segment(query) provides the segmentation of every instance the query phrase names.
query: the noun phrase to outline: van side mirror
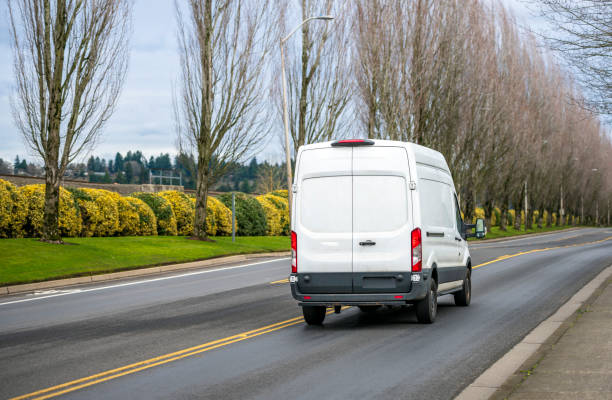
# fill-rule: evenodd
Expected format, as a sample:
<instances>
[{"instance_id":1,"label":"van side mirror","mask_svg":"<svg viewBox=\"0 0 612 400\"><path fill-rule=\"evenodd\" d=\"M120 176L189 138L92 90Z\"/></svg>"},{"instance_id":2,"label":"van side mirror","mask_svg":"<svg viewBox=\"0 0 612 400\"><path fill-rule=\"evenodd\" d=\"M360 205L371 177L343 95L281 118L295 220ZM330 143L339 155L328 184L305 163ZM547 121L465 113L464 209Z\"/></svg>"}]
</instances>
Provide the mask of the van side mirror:
<instances>
[{"instance_id":1,"label":"van side mirror","mask_svg":"<svg viewBox=\"0 0 612 400\"><path fill-rule=\"evenodd\" d=\"M470 237L483 238L486 236L486 226L483 219L477 219L476 224L464 224L464 229L463 236L465 240ZM475 232L473 231L475 228Z\"/></svg>"},{"instance_id":2,"label":"van side mirror","mask_svg":"<svg viewBox=\"0 0 612 400\"><path fill-rule=\"evenodd\" d=\"M475 236L478 238L484 238L486 234L486 226L484 220L485 219L478 218L475 225L476 231Z\"/></svg>"}]
</instances>

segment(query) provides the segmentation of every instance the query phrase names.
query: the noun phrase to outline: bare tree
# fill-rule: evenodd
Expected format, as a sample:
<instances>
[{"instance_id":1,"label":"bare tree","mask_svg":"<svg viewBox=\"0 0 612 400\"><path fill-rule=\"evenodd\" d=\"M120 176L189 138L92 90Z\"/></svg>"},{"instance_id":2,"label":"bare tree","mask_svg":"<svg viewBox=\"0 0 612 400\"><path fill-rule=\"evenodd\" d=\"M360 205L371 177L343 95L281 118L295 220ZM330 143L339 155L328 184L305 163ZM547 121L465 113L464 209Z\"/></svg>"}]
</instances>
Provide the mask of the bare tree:
<instances>
[{"instance_id":1,"label":"bare tree","mask_svg":"<svg viewBox=\"0 0 612 400\"><path fill-rule=\"evenodd\" d=\"M612 2L599 0L540 0L543 10L543 14L551 24L555 34L547 37L549 45L566 56L570 63L580 71L579 77L581 83L588 91L594 94L590 103L598 110L608 114L612 113Z\"/></svg>"},{"instance_id":2,"label":"bare tree","mask_svg":"<svg viewBox=\"0 0 612 400\"><path fill-rule=\"evenodd\" d=\"M45 171L45 201L42 240L53 242L61 242L58 220L60 180L68 164L81 154L94 146L103 126L111 115L123 83L127 67L128 42L130 30L131 0L58 0L53 4L48 0L9 0L10 32L14 56L14 71L16 82L16 90L11 101L14 117L19 130L32 150L43 158Z\"/></svg>"},{"instance_id":3,"label":"bare tree","mask_svg":"<svg viewBox=\"0 0 612 400\"><path fill-rule=\"evenodd\" d=\"M272 31L267 8L262 2L242 0L187 0L185 7L176 0L175 5L177 16L181 71L179 87L174 100L176 121L181 152L194 154L197 162L196 204L194 238L208 240L205 227L207 197L210 186L226 172L229 166L248 157L260 147L269 127L261 96L267 77L265 67L266 58L276 37Z\"/></svg>"},{"instance_id":4,"label":"bare tree","mask_svg":"<svg viewBox=\"0 0 612 400\"><path fill-rule=\"evenodd\" d=\"M287 63L288 103L289 125L295 155L300 145L329 140L338 135L339 127L350 98L349 71L347 59L349 52L346 14L345 10L351 4L326 0L299 0L299 6L302 19L320 15L334 15L334 21L327 23L323 22L304 24L301 30L301 44L291 41L285 44L287 49L286 58ZM287 22L286 9L281 8L282 13L279 19L284 26ZM286 7L291 3L287 2Z\"/></svg>"},{"instance_id":5,"label":"bare tree","mask_svg":"<svg viewBox=\"0 0 612 400\"><path fill-rule=\"evenodd\" d=\"M283 171L281 167L276 165L272 165L267 162L262 163L258 168L255 185L255 192L263 194L278 190L283 188Z\"/></svg>"}]
</instances>

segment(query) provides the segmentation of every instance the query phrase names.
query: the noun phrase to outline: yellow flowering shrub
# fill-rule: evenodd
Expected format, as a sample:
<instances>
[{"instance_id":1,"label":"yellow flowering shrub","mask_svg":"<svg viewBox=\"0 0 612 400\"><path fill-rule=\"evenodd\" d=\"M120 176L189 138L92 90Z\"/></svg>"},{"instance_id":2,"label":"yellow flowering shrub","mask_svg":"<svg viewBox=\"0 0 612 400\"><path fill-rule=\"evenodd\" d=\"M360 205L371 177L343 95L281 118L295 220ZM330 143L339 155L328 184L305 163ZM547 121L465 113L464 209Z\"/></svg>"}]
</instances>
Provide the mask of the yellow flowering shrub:
<instances>
[{"instance_id":1,"label":"yellow flowering shrub","mask_svg":"<svg viewBox=\"0 0 612 400\"><path fill-rule=\"evenodd\" d=\"M140 235L140 217L137 210L127 198L119 196L116 199L118 214L118 227L117 234L124 236L131 236Z\"/></svg>"},{"instance_id":2,"label":"yellow flowering shrub","mask_svg":"<svg viewBox=\"0 0 612 400\"><path fill-rule=\"evenodd\" d=\"M276 190L269 193L269 194L287 199L288 199L288 191L285 189L279 189L281 190Z\"/></svg>"},{"instance_id":3,"label":"yellow flowering shrub","mask_svg":"<svg viewBox=\"0 0 612 400\"><path fill-rule=\"evenodd\" d=\"M189 197L183 193L178 191L164 191L157 194L166 199L170 204L175 215L178 235L193 235L195 212L195 203L191 201Z\"/></svg>"},{"instance_id":4,"label":"yellow flowering shrub","mask_svg":"<svg viewBox=\"0 0 612 400\"><path fill-rule=\"evenodd\" d=\"M17 237L32 236L41 236L42 232L44 209L45 186L41 184L23 186L19 188L20 200L14 210L13 229L13 236ZM74 203L74 199L71 193L63 188L60 188L59 211L59 222L60 234L65 237L77 236L81 229L81 220Z\"/></svg>"},{"instance_id":5,"label":"yellow flowering shrub","mask_svg":"<svg viewBox=\"0 0 612 400\"><path fill-rule=\"evenodd\" d=\"M472 224L475 224L477 219L481 218L482 219L486 218L485 217L485 212L483 208L481 207L476 207L473 218L472 219Z\"/></svg>"},{"instance_id":6,"label":"yellow flowering shrub","mask_svg":"<svg viewBox=\"0 0 612 400\"><path fill-rule=\"evenodd\" d=\"M216 236L226 236L231 235L232 231L232 211L216 198L209 196L207 199L207 210L212 210L215 216L216 232Z\"/></svg>"},{"instance_id":7,"label":"yellow flowering shrub","mask_svg":"<svg viewBox=\"0 0 612 400\"><path fill-rule=\"evenodd\" d=\"M21 211L23 215L14 215L18 210L18 204L20 204L21 200L20 194L17 188L10 182L0 179L0 238L6 238L15 236L15 232L14 225L21 220L25 220L25 211Z\"/></svg>"},{"instance_id":8,"label":"yellow flowering shrub","mask_svg":"<svg viewBox=\"0 0 612 400\"><path fill-rule=\"evenodd\" d=\"M280 220L281 228L280 235L290 235L290 222L288 202L287 198L276 195L272 192L262 196L276 207L280 214Z\"/></svg>"},{"instance_id":9,"label":"yellow flowering shrub","mask_svg":"<svg viewBox=\"0 0 612 400\"><path fill-rule=\"evenodd\" d=\"M206 226L206 233L210 236L229 236L232 232L232 211L220 201L212 196L208 196L207 199ZM195 209L195 198L190 197L190 199Z\"/></svg>"},{"instance_id":10,"label":"yellow flowering shrub","mask_svg":"<svg viewBox=\"0 0 612 400\"><path fill-rule=\"evenodd\" d=\"M255 197L263 207L267 222L267 235L274 236L280 235L282 230L281 219L281 213L271 201L263 195Z\"/></svg>"},{"instance_id":11,"label":"yellow flowering shrub","mask_svg":"<svg viewBox=\"0 0 612 400\"><path fill-rule=\"evenodd\" d=\"M157 235L157 220L154 213L148 205L141 200L134 197L129 197L123 197L133 208L137 213L139 217L138 235L145 236Z\"/></svg>"},{"instance_id":12,"label":"yellow flowering shrub","mask_svg":"<svg viewBox=\"0 0 612 400\"><path fill-rule=\"evenodd\" d=\"M112 236L117 233L119 226L119 213L116 199L118 198L116 193L100 189L95 189L85 188L81 189L90 196L96 204L101 217L94 232L94 236Z\"/></svg>"},{"instance_id":13,"label":"yellow flowering shrub","mask_svg":"<svg viewBox=\"0 0 612 400\"><path fill-rule=\"evenodd\" d=\"M154 193L139 192L131 194L132 196L141 200L149 206L155 215L157 222L157 233L160 235L177 235L177 225L175 216L170 202L163 197Z\"/></svg>"}]
</instances>

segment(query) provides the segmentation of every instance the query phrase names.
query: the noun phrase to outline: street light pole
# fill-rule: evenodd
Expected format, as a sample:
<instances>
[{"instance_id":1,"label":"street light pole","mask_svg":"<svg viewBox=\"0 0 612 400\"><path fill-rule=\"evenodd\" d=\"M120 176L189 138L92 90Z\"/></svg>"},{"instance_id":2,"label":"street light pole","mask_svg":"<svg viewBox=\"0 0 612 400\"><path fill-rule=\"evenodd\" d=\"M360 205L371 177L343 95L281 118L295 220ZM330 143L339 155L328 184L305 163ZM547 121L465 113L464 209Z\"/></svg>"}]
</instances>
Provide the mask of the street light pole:
<instances>
[{"instance_id":1,"label":"street light pole","mask_svg":"<svg viewBox=\"0 0 612 400\"><path fill-rule=\"evenodd\" d=\"M286 81L285 66L284 45L287 40L302 26L312 20L331 20L335 17L327 15L329 16L322 16L310 17L304 20L285 37L280 41L281 63L281 73L283 97L283 113L285 137L285 149L287 176L288 199L289 215L290 221L292 217L292 197L293 199L292 182L291 157L290 152L289 129Z\"/></svg>"}]
</instances>

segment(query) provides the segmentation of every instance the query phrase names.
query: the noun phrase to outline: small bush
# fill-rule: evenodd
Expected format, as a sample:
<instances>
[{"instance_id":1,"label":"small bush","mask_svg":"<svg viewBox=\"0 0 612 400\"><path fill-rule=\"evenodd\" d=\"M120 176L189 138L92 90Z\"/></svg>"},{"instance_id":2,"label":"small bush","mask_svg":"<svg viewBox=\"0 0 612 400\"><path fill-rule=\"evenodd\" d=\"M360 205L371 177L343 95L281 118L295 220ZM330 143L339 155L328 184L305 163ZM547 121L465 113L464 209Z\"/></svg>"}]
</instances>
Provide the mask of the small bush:
<instances>
[{"instance_id":1,"label":"small bush","mask_svg":"<svg viewBox=\"0 0 612 400\"><path fill-rule=\"evenodd\" d=\"M242 193L235 193L235 199L237 231L244 236L261 236L266 235L267 227L266 215L262 206L255 198ZM218 198L226 207L231 208L232 197L232 193L226 193L219 196Z\"/></svg>"},{"instance_id":2,"label":"small bush","mask_svg":"<svg viewBox=\"0 0 612 400\"><path fill-rule=\"evenodd\" d=\"M162 197L153 193L138 192L132 194L132 196L141 200L149 206L155 215L157 222L157 233L160 235L177 235L177 228L176 219L170 203L169 201Z\"/></svg>"},{"instance_id":3,"label":"small bush","mask_svg":"<svg viewBox=\"0 0 612 400\"><path fill-rule=\"evenodd\" d=\"M216 198L209 196L207 198L207 202L205 227L207 235L212 236L229 236L232 232L232 211ZM195 208L195 198L190 198L194 206Z\"/></svg>"},{"instance_id":4,"label":"small bush","mask_svg":"<svg viewBox=\"0 0 612 400\"><path fill-rule=\"evenodd\" d=\"M214 214L214 219L215 223L216 231L215 235L220 236L228 236L232 234L232 214L231 209L226 206L226 205L216 198L209 196L207 199L207 214ZM231 205L231 199L230 201L230 207Z\"/></svg>"},{"instance_id":5,"label":"small bush","mask_svg":"<svg viewBox=\"0 0 612 400\"><path fill-rule=\"evenodd\" d=\"M18 237L30 236L31 237L38 237L42 235L44 208L45 186L41 184L23 186L18 189L20 196L20 202L14 210L14 217L12 226L13 232L13 236ZM81 220L78 212L74 204L74 199L71 193L63 188L60 188L59 211L59 221L60 235L66 237L77 236L81 229Z\"/></svg>"},{"instance_id":6,"label":"small bush","mask_svg":"<svg viewBox=\"0 0 612 400\"><path fill-rule=\"evenodd\" d=\"M269 193L269 194L280 197L286 199L288 199L288 191L285 189L279 189L281 190L276 190Z\"/></svg>"},{"instance_id":7,"label":"small bush","mask_svg":"<svg viewBox=\"0 0 612 400\"><path fill-rule=\"evenodd\" d=\"M170 204L176 219L177 229L178 235L192 235L194 229L195 207L194 203L186 194L176 191L166 191L158 193L158 195L166 199Z\"/></svg>"},{"instance_id":8,"label":"small bush","mask_svg":"<svg viewBox=\"0 0 612 400\"><path fill-rule=\"evenodd\" d=\"M267 235L274 236L278 235L282 232L281 218L281 214L274 204L264 195L256 197L259 202L263 208L265 213L267 225Z\"/></svg>"},{"instance_id":9,"label":"small bush","mask_svg":"<svg viewBox=\"0 0 612 400\"><path fill-rule=\"evenodd\" d=\"M514 225L515 217L516 212L515 211L514 209L510 209L508 212L508 224L512 226Z\"/></svg>"},{"instance_id":10,"label":"small bush","mask_svg":"<svg viewBox=\"0 0 612 400\"><path fill-rule=\"evenodd\" d=\"M117 200L120 196L116 193L100 189L82 188L84 189L71 189L72 193L76 200L80 210L82 219L82 229L81 234L86 237L95 236L113 236L119 231L119 212Z\"/></svg>"},{"instance_id":11,"label":"small bush","mask_svg":"<svg viewBox=\"0 0 612 400\"><path fill-rule=\"evenodd\" d=\"M278 196L271 193L265 194L265 198L273 204L279 210L280 214L281 234L284 235L290 235L290 221L288 203L288 199L283 197Z\"/></svg>"},{"instance_id":12,"label":"small bush","mask_svg":"<svg viewBox=\"0 0 612 400\"><path fill-rule=\"evenodd\" d=\"M138 214L139 218L138 235L146 236L157 235L157 220L154 213L148 205L141 200L137 198L128 196L124 198L133 208Z\"/></svg>"},{"instance_id":13,"label":"small bush","mask_svg":"<svg viewBox=\"0 0 612 400\"><path fill-rule=\"evenodd\" d=\"M0 238L6 238L14 236L16 231L14 225L19 223L20 220L25 220L25 214L22 210L23 215L14 215L18 210L18 205L22 202L20 194L17 188L10 182L0 179Z\"/></svg>"}]
</instances>

